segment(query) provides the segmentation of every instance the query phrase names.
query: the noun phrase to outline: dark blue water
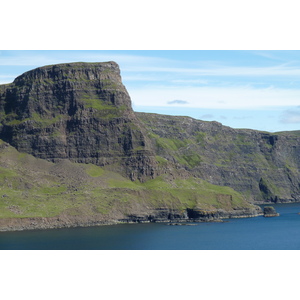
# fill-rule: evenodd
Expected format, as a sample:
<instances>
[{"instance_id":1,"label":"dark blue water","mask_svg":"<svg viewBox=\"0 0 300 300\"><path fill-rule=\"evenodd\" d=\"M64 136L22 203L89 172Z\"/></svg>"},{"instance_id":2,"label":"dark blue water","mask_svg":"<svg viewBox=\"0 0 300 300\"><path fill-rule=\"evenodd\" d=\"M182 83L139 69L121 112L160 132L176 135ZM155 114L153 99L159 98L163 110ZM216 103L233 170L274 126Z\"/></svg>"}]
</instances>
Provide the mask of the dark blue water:
<instances>
[{"instance_id":1,"label":"dark blue water","mask_svg":"<svg viewBox=\"0 0 300 300\"><path fill-rule=\"evenodd\" d=\"M300 250L300 203L295 204L282 204L274 205L281 217L267 218L262 217L239 219L231 219L223 223L198 223L194 226L168 226L164 224L153 223L141 224L126 224L96 227L30 231L14 232L0 232L0 249L15 250L13 249L32 250L151 250Z\"/></svg>"}]
</instances>

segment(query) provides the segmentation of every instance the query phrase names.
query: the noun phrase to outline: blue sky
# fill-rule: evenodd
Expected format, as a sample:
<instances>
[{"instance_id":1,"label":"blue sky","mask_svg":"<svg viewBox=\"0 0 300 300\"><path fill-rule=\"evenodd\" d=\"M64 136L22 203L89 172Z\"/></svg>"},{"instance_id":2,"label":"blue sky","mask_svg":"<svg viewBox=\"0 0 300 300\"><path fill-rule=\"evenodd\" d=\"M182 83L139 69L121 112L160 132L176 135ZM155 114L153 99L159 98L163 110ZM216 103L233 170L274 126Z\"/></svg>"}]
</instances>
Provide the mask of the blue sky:
<instances>
[{"instance_id":1,"label":"blue sky","mask_svg":"<svg viewBox=\"0 0 300 300\"><path fill-rule=\"evenodd\" d=\"M14 78L26 71L41 66L58 63L82 61L90 62L115 61L120 65L122 79L131 97L134 110L139 111L176 115L184 115L203 120L220 122L225 125L237 128L251 128L270 132L300 129L300 51L255 51L187 50L150 50L124 51L120 50L86 51L73 50L49 51L44 50L38 51L6 51L0 51L0 84L12 82Z\"/></svg>"}]
</instances>

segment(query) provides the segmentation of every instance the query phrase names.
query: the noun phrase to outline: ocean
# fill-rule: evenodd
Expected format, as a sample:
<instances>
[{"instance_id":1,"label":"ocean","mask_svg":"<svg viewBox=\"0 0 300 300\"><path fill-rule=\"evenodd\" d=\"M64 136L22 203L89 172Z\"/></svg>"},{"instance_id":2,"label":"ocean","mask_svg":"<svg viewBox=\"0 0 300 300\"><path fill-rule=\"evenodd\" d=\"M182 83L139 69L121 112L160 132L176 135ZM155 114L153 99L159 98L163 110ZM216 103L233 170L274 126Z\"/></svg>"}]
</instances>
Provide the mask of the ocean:
<instances>
[{"instance_id":1,"label":"ocean","mask_svg":"<svg viewBox=\"0 0 300 300\"><path fill-rule=\"evenodd\" d=\"M0 232L0 249L5 250L300 250L300 203L292 203L290 204L279 204L273 205L280 214L279 217L266 218L262 216L253 218L229 219L223 222L193 223L193 226L169 226L165 223L124 224L100 226L96 227L22 231L16 232Z\"/></svg>"}]
</instances>

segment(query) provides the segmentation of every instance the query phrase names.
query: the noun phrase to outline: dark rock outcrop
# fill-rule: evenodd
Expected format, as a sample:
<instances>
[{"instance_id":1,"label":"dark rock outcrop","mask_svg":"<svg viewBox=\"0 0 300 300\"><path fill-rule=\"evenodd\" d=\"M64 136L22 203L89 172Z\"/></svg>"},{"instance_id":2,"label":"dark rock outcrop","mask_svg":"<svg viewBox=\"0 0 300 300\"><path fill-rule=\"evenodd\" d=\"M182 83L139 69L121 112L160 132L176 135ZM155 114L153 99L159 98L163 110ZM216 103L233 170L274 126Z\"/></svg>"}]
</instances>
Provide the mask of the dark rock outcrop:
<instances>
[{"instance_id":1,"label":"dark rock outcrop","mask_svg":"<svg viewBox=\"0 0 300 300\"><path fill-rule=\"evenodd\" d=\"M274 207L270 206L265 206L263 211L264 215L264 217L275 217L279 216L279 213L277 213Z\"/></svg>"}]
</instances>

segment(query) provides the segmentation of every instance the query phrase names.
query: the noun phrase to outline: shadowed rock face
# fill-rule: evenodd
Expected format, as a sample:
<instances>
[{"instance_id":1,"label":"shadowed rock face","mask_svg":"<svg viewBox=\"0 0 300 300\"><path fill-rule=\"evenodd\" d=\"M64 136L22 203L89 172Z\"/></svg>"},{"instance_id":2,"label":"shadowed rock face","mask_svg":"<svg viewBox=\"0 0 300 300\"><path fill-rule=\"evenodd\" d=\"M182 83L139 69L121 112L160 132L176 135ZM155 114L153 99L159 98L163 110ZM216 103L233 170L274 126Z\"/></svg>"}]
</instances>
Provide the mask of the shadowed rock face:
<instances>
[{"instance_id":1,"label":"shadowed rock face","mask_svg":"<svg viewBox=\"0 0 300 300\"><path fill-rule=\"evenodd\" d=\"M156 163L148 140L139 121L133 112L131 106L131 101L126 89L121 82L120 70L117 64L112 62L104 63L81 63L63 64L43 67L27 72L20 76L11 84L2 86L0 90L1 94L0 107L1 119L0 138L14 146L21 152L25 152L40 158L56 161L60 159L69 159L75 162L92 163L99 165L114 165L118 171L127 175L133 180L153 177L155 173L154 168Z\"/></svg>"}]
</instances>

